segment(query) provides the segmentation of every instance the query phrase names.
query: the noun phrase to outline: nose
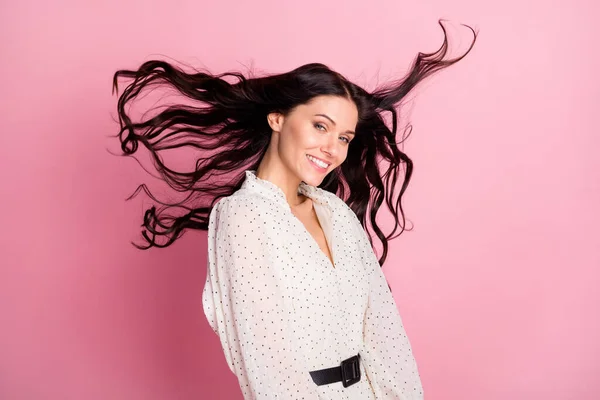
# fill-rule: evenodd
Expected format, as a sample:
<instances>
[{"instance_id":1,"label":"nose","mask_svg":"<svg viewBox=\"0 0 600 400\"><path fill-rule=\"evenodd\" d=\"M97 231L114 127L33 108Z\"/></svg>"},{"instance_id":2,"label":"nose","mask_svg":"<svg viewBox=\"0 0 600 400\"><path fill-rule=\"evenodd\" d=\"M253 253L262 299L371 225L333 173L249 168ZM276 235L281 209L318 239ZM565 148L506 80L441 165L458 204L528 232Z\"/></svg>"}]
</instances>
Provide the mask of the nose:
<instances>
[{"instance_id":1,"label":"nose","mask_svg":"<svg viewBox=\"0 0 600 400\"><path fill-rule=\"evenodd\" d=\"M325 154L332 158L336 158L338 151L338 143L337 136L335 135L329 135L321 147L321 151Z\"/></svg>"}]
</instances>

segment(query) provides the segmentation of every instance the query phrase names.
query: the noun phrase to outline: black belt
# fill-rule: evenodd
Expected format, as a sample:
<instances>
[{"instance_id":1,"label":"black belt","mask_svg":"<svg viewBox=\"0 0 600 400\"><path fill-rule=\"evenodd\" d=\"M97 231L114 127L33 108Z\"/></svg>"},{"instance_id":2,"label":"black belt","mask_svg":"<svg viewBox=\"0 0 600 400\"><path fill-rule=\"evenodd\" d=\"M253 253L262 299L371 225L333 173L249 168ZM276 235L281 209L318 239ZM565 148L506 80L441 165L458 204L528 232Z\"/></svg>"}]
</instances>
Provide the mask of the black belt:
<instances>
[{"instance_id":1,"label":"black belt","mask_svg":"<svg viewBox=\"0 0 600 400\"><path fill-rule=\"evenodd\" d=\"M313 380L318 386L341 381L344 387L347 387L360 381L361 374L360 371L360 353L341 362L340 366L313 371L309 372Z\"/></svg>"}]
</instances>

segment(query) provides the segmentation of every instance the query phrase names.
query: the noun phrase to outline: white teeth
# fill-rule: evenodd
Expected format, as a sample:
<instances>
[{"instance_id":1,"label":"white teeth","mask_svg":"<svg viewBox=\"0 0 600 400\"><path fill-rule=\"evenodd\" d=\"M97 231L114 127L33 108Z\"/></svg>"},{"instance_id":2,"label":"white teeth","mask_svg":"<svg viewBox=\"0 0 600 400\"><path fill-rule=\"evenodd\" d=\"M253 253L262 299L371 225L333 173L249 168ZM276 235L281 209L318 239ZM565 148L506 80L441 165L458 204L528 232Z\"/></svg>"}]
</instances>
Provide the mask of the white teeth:
<instances>
[{"instance_id":1,"label":"white teeth","mask_svg":"<svg viewBox=\"0 0 600 400\"><path fill-rule=\"evenodd\" d=\"M323 162L311 156L307 155L307 158L322 168L326 168L330 165L328 164Z\"/></svg>"}]
</instances>

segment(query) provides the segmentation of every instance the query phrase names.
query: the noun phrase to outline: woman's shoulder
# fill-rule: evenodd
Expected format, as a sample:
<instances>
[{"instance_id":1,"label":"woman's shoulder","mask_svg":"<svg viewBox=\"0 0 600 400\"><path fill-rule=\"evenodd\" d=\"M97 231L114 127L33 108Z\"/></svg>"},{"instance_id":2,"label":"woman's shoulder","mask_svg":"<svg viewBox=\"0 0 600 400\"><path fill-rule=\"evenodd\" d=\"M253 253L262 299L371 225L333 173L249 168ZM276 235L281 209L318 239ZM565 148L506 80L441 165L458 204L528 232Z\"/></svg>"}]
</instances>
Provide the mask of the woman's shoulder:
<instances>
[{"instance_id":1,"label":"woman's shoulder","mask_svg":"<svg viewBox=\"0 0 600 400\"><path fill-rule=\"evenodd\" d=\"M341 198L337 194L318 188L319 192L327 201L333 210L340 217L354 224L360 223L356 214L352 208Z\"/></svg>"},{"instance_id":2,"label":"woman's shoulder","mask_svg":"<svg viewBox=\"0 0 600 400\"><path fill-rule=\"evenodd\" d=\"M265 212L270 206L268 199L251 192L244 190L238 190L232 194L221 198L216 202L211 211L211 214L215 214L222 217L238 219L247 218L260 218Z\"/></svg>"},{"instance_id":3,"label":"woman's shoulder","mask_svg":"<svg viewBox=\"0 0 600 400\"><path fill-rule=\"evenodd\" d=\"M351 208L347 205L345 201L336 194L328 191L321 188L317 188L318 193L327 200L327 201L334 209L353 212Z\"/></svg>"}]
</instances>

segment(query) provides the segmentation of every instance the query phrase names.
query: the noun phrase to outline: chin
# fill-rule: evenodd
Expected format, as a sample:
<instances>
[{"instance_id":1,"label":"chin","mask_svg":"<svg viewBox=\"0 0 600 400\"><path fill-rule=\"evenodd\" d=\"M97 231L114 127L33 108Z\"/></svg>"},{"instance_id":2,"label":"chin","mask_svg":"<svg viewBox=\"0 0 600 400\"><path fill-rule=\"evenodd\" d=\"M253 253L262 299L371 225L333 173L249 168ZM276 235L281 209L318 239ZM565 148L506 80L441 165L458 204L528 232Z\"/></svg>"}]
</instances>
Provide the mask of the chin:
<instances>
[{"instance_id":1,"label":"chin","mask_svg":"<svg viewBox=\"0 0 600 400\"><path fill-rule=\"evenodd\" d=\"M318 174L307 172L306 172L301 176L301 180L307 184L316 187L320 185L328 174L332 172L332 171L327 172L329 173L323 174Z\"/></svg>"},{"instance_id":2,"label":"chin","mask_svg":"<svg viewBox=\"0 0 600 400\"><path fill-rule=\"evenodd\" d=\"M316 187L320 185L321 184L323 180L322 179L320 180L316 179L312 178L314 179L303 179L303 181L307 184L311 186L315 186Z\"/></svg>"}]
</instances>

